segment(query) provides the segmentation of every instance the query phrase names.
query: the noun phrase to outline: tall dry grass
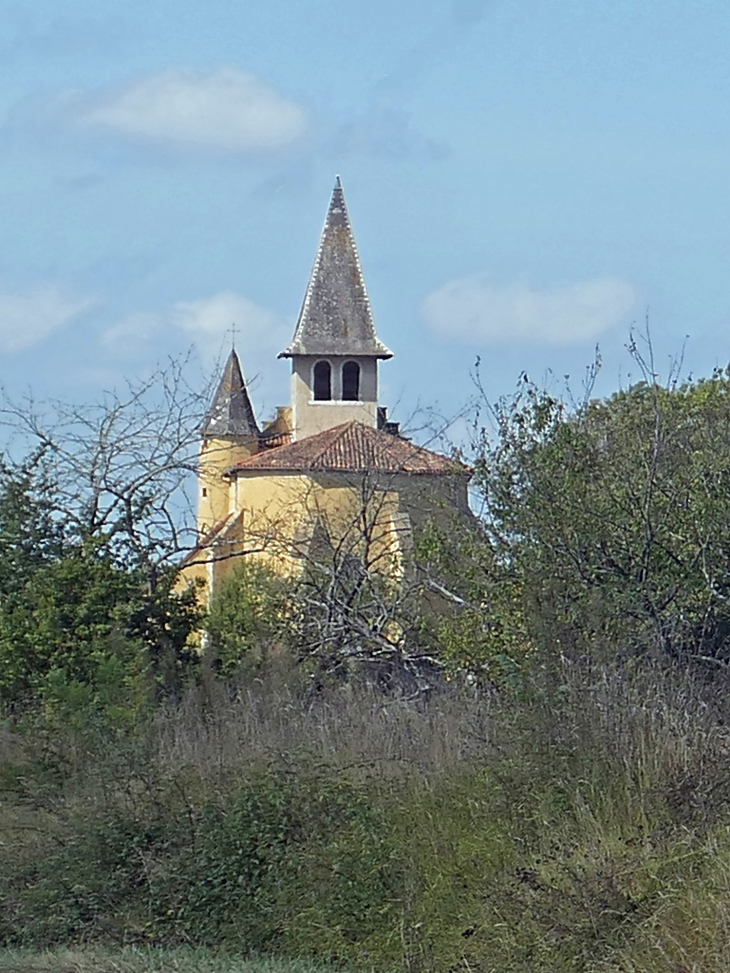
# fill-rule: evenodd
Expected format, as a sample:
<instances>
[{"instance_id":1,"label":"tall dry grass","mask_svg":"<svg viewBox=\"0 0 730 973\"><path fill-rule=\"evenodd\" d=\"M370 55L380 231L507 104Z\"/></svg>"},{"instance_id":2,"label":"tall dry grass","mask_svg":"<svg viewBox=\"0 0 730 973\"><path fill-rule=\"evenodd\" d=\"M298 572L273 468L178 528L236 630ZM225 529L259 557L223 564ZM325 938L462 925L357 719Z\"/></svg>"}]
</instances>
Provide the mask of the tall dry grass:
<instances>
[{"instance_id":1,"label":"tall dry grass","mask_svg":"<svg viewBox=\"0 0 730 973\"><path fill-rule=\"evenodd\" d=\"M479 691L457 682L447 683L427 698L388 697L366 685L346 685L312 697L282 675L264 676L236 689L214 681L191 689L181 704L159 710L150 735L155 760L161 772L193 771L206 778L218 774L228 778L278 759L296 761L305 753L337 769L379 768L384 775L438 775L476 764L487 766L497 758L528 757L549 767L555 754L609 761L647 794L662 783L675 789L678 799L692 791L695 802L708 801L719 783L716 774L730 750L730 680L720 673L712 679L667 665L634 663L612 667L564 661L560 667L516 696Z\"/></svg>"},{"instance_id":2,"label":"tall dry grass","mask_svg":"<svg viewBox=\"0 0 730 973\"><path fill-rule=\"evenodd\" d=\"M728 969L726 887L730 873L730 687L724 673L692 674L676 666L630 661L612 666L565 661L539 671L519 695L505 696L450 682L426 699L387 697L366 686L340 686L312 695L285 666L238 687L209 680L193 688L179 705L159 709L142 740L103 759L73 739L73 773L36 814L47 835L46 850L63 843L71 821L81 818L90 834L117 804L121 821L155 819L163 832L159 849L147 851L149 873L162 875L174 887L177 863L164 849L178 841L175 827L202 837L212 799L219 827L243 794L259 794L262 780L274 798L307 807L293 863L281 860L263 906L279 931L271 948L383 970L396 968L427 973L455 969L512 973ZM145 923L144 879L126 894L132 925L114 925L115 936L140 936ZM357 805L358 820L340 816L338 824L317 800L318 792ZM30 813L22 801L6 801L0 811L3 826L12 832L12 817ZM373 927L366 941L356 943L348 929L360 910ZM105 941L104 909L84 934ZM341 901L324 902L330 888L347 873ZM195 915L174 935L196 939ZM166 887L158 879L156 909L164 914ZM190 872L204 886L209 877ZM33 848L23 851L32 866Z\"/></svg>"}]
</instances>

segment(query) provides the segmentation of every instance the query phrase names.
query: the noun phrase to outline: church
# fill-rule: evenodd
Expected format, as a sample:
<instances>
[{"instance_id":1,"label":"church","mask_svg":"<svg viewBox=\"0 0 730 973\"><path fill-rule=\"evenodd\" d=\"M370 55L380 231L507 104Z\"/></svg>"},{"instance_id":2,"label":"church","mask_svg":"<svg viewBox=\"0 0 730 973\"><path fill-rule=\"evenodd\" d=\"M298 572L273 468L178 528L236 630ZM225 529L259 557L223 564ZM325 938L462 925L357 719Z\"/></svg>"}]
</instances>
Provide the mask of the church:
<instances>
[{"instance_id":1,"label":"church","mask_svg":"<svg viewBox=\"0 0 730 973\"><path fill-rule=\"evenodd\" d=\"M243 556L259 559L277 571L291 575L301 572L312 559L329 559L340 565L353 558L363 567L396 576L401 574L419 528L434 518L440 519L455 511L467 513L469 469L457 461L417 445L405 438L379 401L379 366L393 354L378 336L339 176L333 191L314 264L292 340L277 357L291 361L291 401L260 427L252 406L238 355L233 348L202 428L198 478L197 546L182 565L182 581L201 581L207 599Z\"/></svg>"}]
</instances>

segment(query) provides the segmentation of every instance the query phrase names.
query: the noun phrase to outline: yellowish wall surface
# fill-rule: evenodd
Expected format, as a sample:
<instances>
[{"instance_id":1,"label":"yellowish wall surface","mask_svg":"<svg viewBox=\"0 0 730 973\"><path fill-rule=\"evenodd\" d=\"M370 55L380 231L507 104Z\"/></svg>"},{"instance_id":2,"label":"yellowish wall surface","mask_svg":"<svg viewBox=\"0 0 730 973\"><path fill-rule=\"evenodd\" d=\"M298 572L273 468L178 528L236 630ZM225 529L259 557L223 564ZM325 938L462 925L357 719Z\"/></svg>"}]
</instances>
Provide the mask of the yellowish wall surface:
<instances>
[{"instance_id":1,"label":"yellowish wall surface","mask_svg":"<svg viewBox=\"0 0 730 973\"><path fill-rule=\"evenodd\" d=\"M181 587L195 577L205 581L205 599L209 598L212 589L230 573L242 557L254 557L281 573L297 575L311 559L332 556L332 544L320 545L323 539L339 546L338 557L350 554L371 569L397 577L402 574L404 557L412 547L414 534L430 519L439 520L452 515L454 510L468 511L465 478L433 475L291 474L240 471L231 481L227 502L237 513L210 547L197 553L192 560L196 563L181 572Z\"/></svg>"},{"instance_id":2,"label":"yellowish wall surface","mask_svg":"<svg viewBox=\"0 0 730 973\"><path fill-rule=\"evenodd\" d=\"M198 503L197 526L199 538L236 508L231 506L230 480L223 476L224 472L240 461L257 452L258 446L256 442L237 442L211 439L202 444L200 454L200 466L198 480Z\"/></svg>"}]
</instances>

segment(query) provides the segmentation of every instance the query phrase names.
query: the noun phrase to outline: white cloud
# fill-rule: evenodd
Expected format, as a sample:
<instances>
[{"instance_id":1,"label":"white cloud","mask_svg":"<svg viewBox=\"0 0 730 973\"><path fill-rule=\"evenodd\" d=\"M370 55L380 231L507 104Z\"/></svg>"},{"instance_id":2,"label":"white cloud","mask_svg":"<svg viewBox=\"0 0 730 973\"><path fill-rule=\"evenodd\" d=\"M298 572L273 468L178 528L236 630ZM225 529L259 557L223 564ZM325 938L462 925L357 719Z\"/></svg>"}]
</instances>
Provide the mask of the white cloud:
<instances>
[{"instance_id":1,"label":"white cloud","mask_svg":"<svg viewBox=\"0 0 730 973\"><path fill-rule=\"evenodd\" d=\"M18 352L37 344L53 332L61 328L96 302L89 299L72 298L55 285L45 283L23 293L11 293L0 290L0 353L11 354Z\"/></svg>"},{"instance_id":2,"label":"white cloud","mask_svg":"<svg viewBox=\"0 0 730 973\"><path fill-rule=\"evenodd\" d=\"M500 287L493 285L482 275L452 280L427 296L422 307L426 321L433 331L446 337L480 344L503 344L527 342L557 345L565 345L593 340L609 328L622 322L637 303L637 293L631 284L618 278L600 278L549 289L532 289L522 282Z\"/></svg>"},{"instance_id":3,"label":"white cloud","mask_svg":"<svg viewBox=\"0 0 730 973\"><path fill-rule=\"evenodd\" d=\"M175 303L171 317L172 322L190 336L205 357L215 358L226 339L230 342L232 335L232 325L236 330L236 342L246 358L249 353L257 357L260 352L278 353L284 345L288 336L289 325L282 317L233 292L225 291L209 298L196 301Z\"/></svg>"},{"instance_id":4,"label":"white cloud","mask_svg":"<svg viewBox=\"0 0 730 973\"><path fill-rule=\"evenodd\" d=\"M172 327L181 330L195 346L203 362L209 365L219 357L222 350L226 354L235 327L236 345L242 350L245 361L256 360L263 355L276 355L286 343L291 326L284 318L232 291L225 291L204 299L193 301L179 301L162 313L137 312L108 328L103 337L103 343L115 353L138 348Z\"/></svg>"},{"instance_id":5,"label":"white cloud","mask_svg":"<svg viewBox=\"0 0 730 973\"><path fill-rule=\"evenodd\" d=\"M307 117L299 106L287 100L249 74L234 66L210 72L175 70L141 79L82 112L79 119L84 125L107 128L126 135L161 142L183 144L234 153L281 149L299 140L307 133Z\"/></svg>"}]
</instances>

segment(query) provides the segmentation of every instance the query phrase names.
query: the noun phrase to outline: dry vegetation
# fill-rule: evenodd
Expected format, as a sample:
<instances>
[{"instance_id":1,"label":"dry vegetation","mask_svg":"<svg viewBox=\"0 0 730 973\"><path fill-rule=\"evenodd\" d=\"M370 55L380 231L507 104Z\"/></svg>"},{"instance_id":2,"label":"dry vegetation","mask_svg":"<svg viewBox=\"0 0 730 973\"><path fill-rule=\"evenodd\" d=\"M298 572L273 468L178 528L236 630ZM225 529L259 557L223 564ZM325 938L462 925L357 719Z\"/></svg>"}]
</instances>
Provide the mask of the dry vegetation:
<instances>
[{"instance_id":1,"label":"dry vegetation","mask_svg":"<svg viewBox=\"0 0 730 973\"><path fill-rule=\"evenodd\" d=\"M157 712L144 739L106 750L102 760L84 735L45 738L44 762L18 745L3 769L6 781L15 775L2 807L5 937L18 944L76 940L101 944L218 945L243 955L251 949L377 970L594 971L725 970L728 964L726 891L730 870L727 681L692 678L675 667L633 662L610 667L575 663L539 678L518 697L480 693L451 683L427 700L407 702L348 685L311 700L281 668L239 692L213 682L193 689L181 705ZM178 969L219 970L208 954L189 954ZM142 953L128 953L108 969L147 971ZM84 960L72 959L67 967L85 973ZM256 886L252 897L240 889L243 880ZM64 767L62 787L51 778Z\"/></svg>"},{"instance_id":2,"label":"dry vegetation","mask_svg":"<svg viewBox=\"0 0 730 973\"><path fill-rule=\"evenodd\" d=\"M134 523L86 535L64 518L52 466L0 467L0 698L7 714L0 745L0 968L105 970L234 968L240 956L390 973L722 973L730 968L727 894L730 869L730 372L683 386L658 387L649 366L644 382L607 400L569 407L524 382L515 400L496 411L496 441L485 436L476 456L475 483L485 501L485 517L444 530L425 524L403 577L416 582L412 598L350 558L313 564L295 584L244 564L218 590L207 617L174 593L172 572L159 571L157 541L131 558L139 534ZM191 650L189 635L207 627L204 658ZM155 523L153 501L140 507L144 523ZM399 637L383 651L383 624Z\"/></svg>"},{"instance_id":3,"label":"dry vegetation","mask_svg":"<svg viewBox=\"0 0 730 973\"><path fill-rule=\"evenodd\" d=\"M323 967L304 961L281 961L269 958L248 960L216 954L210 951L187 949L170 950L136 949L127 948L114 951L87 948L83 949L59 949L41 953L18 950L0 950L0 973L321 973Z\"/></svg>"}]
</instances>

